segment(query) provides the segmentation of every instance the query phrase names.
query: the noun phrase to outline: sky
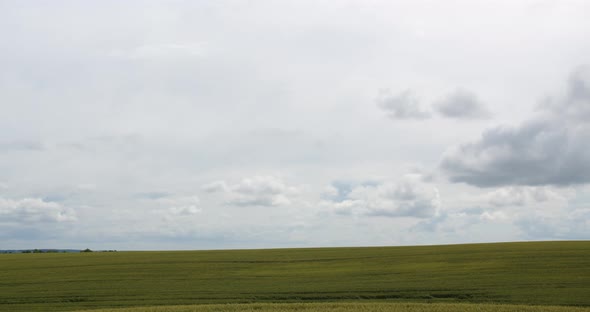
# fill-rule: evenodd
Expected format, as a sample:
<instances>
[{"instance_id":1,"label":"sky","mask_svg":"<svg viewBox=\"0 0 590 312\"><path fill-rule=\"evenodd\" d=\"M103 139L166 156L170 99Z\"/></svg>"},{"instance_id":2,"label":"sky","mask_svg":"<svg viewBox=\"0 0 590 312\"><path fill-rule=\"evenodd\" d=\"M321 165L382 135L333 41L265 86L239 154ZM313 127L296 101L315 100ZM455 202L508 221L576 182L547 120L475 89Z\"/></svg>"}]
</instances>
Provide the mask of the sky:
<instances>
[{"instance_id":1,"label":"sky","mask_svg":"<svg viewBox=\"0 0 590 312\"><path fill-rule=\"evenodd\" d=\"M454 1L221 1L40 1L0 0L0 249L61 248L136 250L168 250L445 244L508 241L590 239L590 2L581 0Z\"/></svg>"}]
</instances>

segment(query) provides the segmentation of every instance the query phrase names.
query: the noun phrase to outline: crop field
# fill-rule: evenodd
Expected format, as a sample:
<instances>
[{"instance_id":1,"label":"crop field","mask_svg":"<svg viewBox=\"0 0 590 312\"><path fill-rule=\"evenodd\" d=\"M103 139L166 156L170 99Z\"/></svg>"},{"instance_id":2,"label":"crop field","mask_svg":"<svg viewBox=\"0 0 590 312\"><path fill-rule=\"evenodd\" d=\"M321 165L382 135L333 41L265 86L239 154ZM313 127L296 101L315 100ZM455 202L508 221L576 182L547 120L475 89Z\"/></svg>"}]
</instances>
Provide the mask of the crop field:
<instances>
[{"instance_id":1,"label":"crop field","mask_svg":"<svg viewBox=\"0 0 590 312\"><path fill-rule=\"evenodd\" d=\"M152 252L42 254L0 254L0 311L71 311L91 309L124 308L153 306L149 308L117 310L125 311L378 311L590 311L590 241L571 242L543 242L401 247L339 248ZM533 307L495 305L537 305Z\"/></svg>"},{"instance_id":2,"label":"crop field","mask_svg":"<svg viewBox=\"0 0 590 312\"><path fill-rule=\"evenodd\" d=\"M459 311L464 312L577 312L590 311L590 308L576 307L510 305L476 304L422 303L352 303L298 303L274 304L270 303L254 304L232 304L177 306L145 307L133 308L89 310L95 312L268 312L289 312L293 311L314 312L322 311L331 312L442 312L455 312Z\"/></svg>"}]
</instances>

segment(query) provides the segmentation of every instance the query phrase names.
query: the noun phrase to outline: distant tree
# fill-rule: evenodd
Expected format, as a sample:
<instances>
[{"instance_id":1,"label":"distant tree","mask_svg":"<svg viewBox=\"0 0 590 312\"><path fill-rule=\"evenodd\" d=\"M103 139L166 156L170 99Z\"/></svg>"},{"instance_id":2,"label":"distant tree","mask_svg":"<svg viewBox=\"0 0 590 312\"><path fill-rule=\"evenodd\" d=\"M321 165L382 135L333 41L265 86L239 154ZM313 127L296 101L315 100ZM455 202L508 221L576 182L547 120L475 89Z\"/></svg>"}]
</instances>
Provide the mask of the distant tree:
<instances>
[{"instance_id":1,"label":"distant tree","mask_svg":"<svg viewBox=\"0 0 590 312\"><path fill-rule=\"evenodd\" d=\"M87 249L80 251L83 252L92 252L92 250L88 248Z\"/></svg>"}]
</instances>

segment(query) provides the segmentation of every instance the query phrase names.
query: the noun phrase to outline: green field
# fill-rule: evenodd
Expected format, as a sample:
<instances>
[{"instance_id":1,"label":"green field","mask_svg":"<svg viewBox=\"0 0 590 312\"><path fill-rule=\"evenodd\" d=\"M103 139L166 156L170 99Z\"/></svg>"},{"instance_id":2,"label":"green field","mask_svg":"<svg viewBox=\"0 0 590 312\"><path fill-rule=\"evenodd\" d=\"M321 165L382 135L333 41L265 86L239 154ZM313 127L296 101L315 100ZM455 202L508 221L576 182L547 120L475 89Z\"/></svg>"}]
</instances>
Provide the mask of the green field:
<instances>
[{"instance_id":1,"label":"green field","mask_svg":"<svg viewBox=\"0 0 590 312\"><path fill-rule=\"evenodd\" d=\"M142 306L203 304L207 303L318 302L326 301L380 303L420 302L427 303L485 303L582 306L590 308L590 241L572 242L541 242L410 247L341 248L210 251L86 253L72 254L0 254L0 311L67 311L88 309ZM387 305L401 309L387 311L427 311L422 310L404 310L403 305ZM186 311L221 311L190 307ZM428 311L450 311L442 304L442 308ZM271 305L260 305L262 311ZM517 308L509 311L530 311ZM151 311L177 311L173 310L146 310Z\"/></svg>"},{"instance_id":2,"label":"green field","mask_svg":"<svg viewBox=\"0 0 590 312\"><path fill-rule=\"evenodd\" d=\"M576 307L538 306L514 305L472 304L426 303L386 303L382 302L378 303L349 303L287 303L277 304L269 303L247 304L232 304L177 306L169 306L132 308L92 310L94 312L290 312L294 311L313 312L401 312L516 312L585 312L590 311L590 308Z\"/></svg>"}]
</instances>

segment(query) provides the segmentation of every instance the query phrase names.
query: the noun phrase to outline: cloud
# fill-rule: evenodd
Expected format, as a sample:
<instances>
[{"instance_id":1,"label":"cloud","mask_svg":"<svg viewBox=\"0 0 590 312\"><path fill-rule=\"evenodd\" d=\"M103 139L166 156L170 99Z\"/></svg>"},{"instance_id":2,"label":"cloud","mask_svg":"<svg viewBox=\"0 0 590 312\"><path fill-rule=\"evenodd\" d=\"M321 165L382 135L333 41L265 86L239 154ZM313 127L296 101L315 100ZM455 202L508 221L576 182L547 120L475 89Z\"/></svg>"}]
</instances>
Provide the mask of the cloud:
<instances>
[{"instance_id":1,"label":"cloud","mask_svg":"<svg viewBox=\"0 0 590 312\"><path fill-rule=\"evenodd\" d=\"M462 89L458 89L432 105L433 110L442 116L448 118L470 120L491 118L492 114L478 98L474 93ZM408 89L398 94L394 95L387 91L382 91L377 100L378 107L387 112L389 117L393 119L427 119L431 117L431 113L427 110L420 107L419 101L413 91Z\"/></svg>"},{"instance_id":2,"label":"cloud","mask_svg":"<svg viewBox=\"0 0 590 312\"><path fill-rule=\"evenodd\" d=\"M419 222L410 229L410 231L425 232L434 232L440 229L442 225L446 222L449 217L449 215L445 213L440 213L440 214L429 219L423 220Z\"/></svg>"},{"instance_id":3,"label":"cloud","mask_svg":"<svg viewBox=\"0 0 590 312\"><path fill-rule=\"evenodd\" d=\"M428 218L435 216L438 212L440 205L440 197L437 189L422 182L420 178L415 175L405 175L398 183L388 182L377 184L368 184L356 186L341 200L324 201L322 205L326 206L335 213L341 215L357 215L387 217L405 217Z\"/></svg>"},{"instance_id":4,"label":"cloud","mask_svg":"<svg viewBox=\"0 0 590 312\"><path fill-rule=\"evenodd\" d=\"M203 191L210 193L219 192L225 192L229 190L229 189L225 181L215 181L205 185L202 187Z\"/></svg>"},{"instance_id":5,"label":"cloud","mask_svg":"<svg viewBox=\"0 0 590 312\"><path fill-rule=\"evenodd\" d=\"M6 199L0 198L0 222L21 223L28 224L32 223L53 222L67 222L74 221L77 219L74 211L64 207L58 203L54 202L49 202L36 198L26 198L18 200Z\"/></svg>"},{"instance_id":6,"label":"cloud","mask_svg":"<svg viewBox=\"0 0 590 312\"><path fill-rule=\"evenodd\" d=\"M567 199L547 187L528 187L515 186L511 187L505 187L499 188L489 193L484 196L486 200L492 207L521 206L534 203L535 204L550 201L559 201L563 202Z\"/></svg>"},{"instance_id":7,"label":"cloud","mask_svg":"<svg viewBox=\"0 0 590 312\"><path fill-rule=\"evenodd\" d=\"M331 185L327 186L322 193L321 197L325 199L337 202L341 202L347 199L349 194L352 192L355 187L362 186L375 186L381 183L376 182L367 181L360 183L351 182L343 181L334 181Z\"/></svg>"},{"instance_id":8,"label":"cloud","mask_svg":"<svg viewBox=\"0 0 590 312\"><path fill-rule=\"evenodd\" d=\"M239 183L229 185L224 181L218 181L208 184L203 187L206 192L223 192L226 199L226 203L236 206L276 206L287 205L291 203L291 197L299 193L299 189L295 187L286 185L281 179L273 176L254 176L254 177L242 179Z\"/></svg>"},{"instance_id":9,"label":"cloud","mask_svg":"<svg viewBox=\"0 0 590 312\"><path fill-rule=\"evenodd\" d=\"M505 212L501 211L485 211L480 215L480 219L486 221L491 221L506 220L509 218L508 217Z\"/></svg>"},{"instance_id":10,"label":"cloud","mask_svg":"<svg viewBox=\"0 0 590 312\"><path fill-rule=\"evenodd\" d=\"M398 94L394 95L387 91L382 92L382 93L377 100L377 106L386 112L390 118L395 120L412 119L416 120L430 118L431 114L420 107L419 101L412 91L408 89Z\"/></svg>"},{"instance_id":11,"label":"cloud","mask_svg":"<svg viewBox=\"0 0 590 312\"><path fill-rule=\"evenodd\" d=\"M176 59L181 58L202 57L206 52L206 43L202 42L187 42L183 43L153 44L140 45L129 49L113 49L106 54L111 57L118 58L136 60L165 59Z\"/></svg>"},{"instance_id":12,"label":"cloud","mask_svg":"<svg viewBox=\"0 0 590 312\"><path fill-rule=\"evenodd\" d=\"M186 216L198 214L202 211L199 207L200 199L196 196L181 196L179 197L163 197L156 199L157 203L165 208L168 215L175 216Z\"/></svg>"},{"instance_id":13,"label":"cloud","mask_svg":"<svg viewBox=\"0 0 590 312\"><path fill-rule=\"evenodd\" d=\"M47 146L43 142L37 141L21 140L17 140L19 141L0 142L0 151L43 151L47 149Z\"/></svg>"},{"instance_id":14,"label":"cloud","mask_svg":"<svg viewBox=\"0 0 590 312\"><path fill-rule=\"evenodd\" d=\"M587 122L590 117L590 66L586 65L587 66L580 66L572 72L568 80L566 94L560 98L549 98L539 105L540 110L546 110L556 115L565 117L572 121L583 122Z\"/></svg>"},{"instance_id":15,"label":"cloud","mask_svg":"<svg viewBox=\"0 0 590 312\"><path fill-rule=\"evenodd\" d=\"M135 195L137 198L146 199L150 199L154 200L164 198L170 196L171 194L166 192L156 191L152 191L150 192L143 192L135 194Z\"/></svg>"},{"instance_id":16,"label":"cloud","mask_svg":"<svg viewBox=\"0 0 590 312\"><path fill-rule=\"evenodd\" d=\"M529 239L587 239L590 235L590 209L580 209L569 212L560 214L559 216L549 216L538 214L529 215L518 219L515 223L521 231L524 236Z\"/></svg>"},{"instance_id":17,"label":"cloud","mask_svg":"<svg viewBox=\"0 0 590 312\"><path fill-rule=\"evenodd\" d=\"M590 116L590 76L588 67L577 69L570 77L566 94L557 99L551 99L543 103L535 117L516 127L497 127L485 131L479 141L458 146L447 151L443 157L441 167L448 175L452 182L461 182L481 187L509 185L567 185L590 183L590 150L586 147L590 139L590 124L587 120Z\"/></svg>"},{"instance_id":18,"label":"cloud","mask_svg":"<svg viewBox=\"0 0 590 312\"><path fill-rule=\"evenodd\" d=\"M480 101L474 93L466 90L457 90L448 95L443 99L433 105L435 110L444 117L458 119L486 119L490 118L492 114L487 109L484 104Z\"/></svg>"},{"instance_id":19,"label":"cloud","mask_svg":"<svg viewBox=\"0 0 590 312\"><path fill-rule=\"evenodd\" d=\"M163 214L167 216L183 216L194 215L202 212L200 205L200 200L198 196L194 195L177 195L166 192L153 191L151 192L141 192L135 194L134 198L141 200L143 206L148 205L154 207L153 212L157 214Z\"/></svg>"}]
</instances>

